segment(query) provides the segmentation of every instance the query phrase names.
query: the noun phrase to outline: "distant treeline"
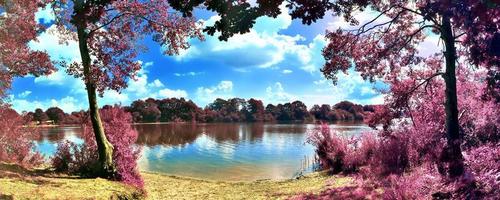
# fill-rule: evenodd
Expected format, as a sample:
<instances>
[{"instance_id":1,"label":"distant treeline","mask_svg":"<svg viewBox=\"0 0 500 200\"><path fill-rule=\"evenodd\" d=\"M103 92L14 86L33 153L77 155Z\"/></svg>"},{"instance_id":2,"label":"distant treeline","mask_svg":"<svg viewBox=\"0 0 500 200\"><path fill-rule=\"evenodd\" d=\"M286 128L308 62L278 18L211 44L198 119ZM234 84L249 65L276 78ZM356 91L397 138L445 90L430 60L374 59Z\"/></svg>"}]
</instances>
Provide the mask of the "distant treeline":
<instances>
[{"instance_id":1,"label":"distant treeline","mask_svg":"<svg viewBox=\"0 0 500 200\"><path fill-rule=\"evenodd\" d=\"M218 98L204 108L200 108L193 101L182 98L169 98L159 100L151 98L144 100L136 100L129 106L123 108L132 115L134 122L141 123L164 122L263 122L286 121L314 121L316 120L329 121L363 120L367 113L374 111L374 105L361 105L352 103L348 101L343 101L332 106L327 104L319 105L315 105L309 110L303 102L299 101L275 105L269 104L265 107L261 100L251 99L247 100L240 98L233 98L226 100ZM52 107L44 111L41 109L37 109L33 112L26 113L26 116L39 123L50 122L57 124L79 124L86 115L86 111L73 112L69 114L57 107ZM102 108L110 107L108 104Z\"/></svg>"}]
</instances>

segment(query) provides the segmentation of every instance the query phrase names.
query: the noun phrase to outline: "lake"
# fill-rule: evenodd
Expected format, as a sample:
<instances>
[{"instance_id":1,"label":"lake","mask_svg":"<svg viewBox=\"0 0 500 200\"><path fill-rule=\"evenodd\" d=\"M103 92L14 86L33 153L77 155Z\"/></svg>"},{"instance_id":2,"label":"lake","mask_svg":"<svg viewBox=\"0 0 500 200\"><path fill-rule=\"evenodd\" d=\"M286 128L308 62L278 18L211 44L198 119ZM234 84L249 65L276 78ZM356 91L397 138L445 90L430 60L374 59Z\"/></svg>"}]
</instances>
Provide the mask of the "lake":
<instances>
[{"instance_id":1,"label":"lake","mask_svg":"<svg viewBox=\"0 0 500 200\"><path fill-rule=\"evenodd\" d=\"M312 145L305 143L308 131L318 125L312 124L284 124L250 123L230 123L182 124L145 124L133 125L139 134L136 144L143 147L142 155L138 162L140 170L157 172L175 175L214 180L247 181L265 179L283 179L292 178L298 175L311 172L313 167L314 149ZM36 143L36 148L48 158L56 151L57 142L68 140L78 143L83 142L79 137L82 128L76 127L42 128L42 136ZM370 130L366 125L357 123L337 123L329 126L343 134L350 135L356 135L365 130Z\"/></svg>"}]
</instances>

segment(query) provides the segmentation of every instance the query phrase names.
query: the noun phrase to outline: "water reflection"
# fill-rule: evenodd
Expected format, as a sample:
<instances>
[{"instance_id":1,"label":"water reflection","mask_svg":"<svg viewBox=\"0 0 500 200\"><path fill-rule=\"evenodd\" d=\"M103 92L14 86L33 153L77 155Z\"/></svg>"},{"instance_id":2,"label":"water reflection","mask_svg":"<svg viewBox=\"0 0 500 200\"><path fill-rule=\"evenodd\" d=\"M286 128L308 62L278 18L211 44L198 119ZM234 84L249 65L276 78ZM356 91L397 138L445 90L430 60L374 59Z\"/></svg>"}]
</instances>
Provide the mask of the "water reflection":
<instances>
[{"instance_id":1,"label":"water reflection","mask_svg":"<svg viewBox=\"0 0 500 200\"><path fill-rule=\"evenodd\" d=\"M48 158L53 155L56 151L57 147L57 143L67 140L73 142L80 145L83 141L80 137L82 130L80 127L58 127L56 128L41 128L40 131L41 136L36 140L35 147L38 151L40 151L45 158Z\"/></svg>"},{"instance_id":2,"label":"water reflection","mask_svg":"<svg viewBox=\"0 0 500 200\"><path fill-rule=\"evenodd\" d=\"M170 174L217 180L236 180L279 179L290 178L302 171L306 173L312 170L310 166L304 167L304 163L311 163L314 155L313 147L305 142L308 131L318 125L308 124L274 124L252 123L206 124L151 124L133 125L139 134L136 144L144 147L139 163L141 170L160 172ZM55 143L66 139L79 142L78 134L82 131L78 128L52 128L44 131L37 147L48 156L55 152ZM354 124L335 124L330 127L348 135L357 134L361 131L369 128L364 125L352 123Z\"/></svg>"}]
</instances>

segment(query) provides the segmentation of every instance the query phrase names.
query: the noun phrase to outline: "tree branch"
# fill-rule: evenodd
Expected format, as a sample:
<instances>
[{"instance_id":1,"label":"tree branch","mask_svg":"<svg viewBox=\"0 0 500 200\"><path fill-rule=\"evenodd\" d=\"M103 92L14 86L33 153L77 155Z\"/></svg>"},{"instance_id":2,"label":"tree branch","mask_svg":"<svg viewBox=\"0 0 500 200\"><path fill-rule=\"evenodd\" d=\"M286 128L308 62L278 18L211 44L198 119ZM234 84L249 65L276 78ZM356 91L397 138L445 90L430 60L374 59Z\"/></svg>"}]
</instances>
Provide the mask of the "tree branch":
<instances>
[{"instance_id":1,"label":"tree branch","mask_svg":"<svg viewBox=\"0 0 500 200\"><path fill-rule=\"evenodd\" d=\"M408 90L407 94L411 94L412 93L425 83L429 82L429 81L435 77L440 75L444 75L444 73L443 72L440 72L436 73L427 78L423 81L414 87L409 91Z\"/></svg>"},{"instance_id":2,"label":"tree branch","mask_svg":"<svg viewBox=\"0 0 500 200\"><path fill-rule=\"evenodd\" d=\"M123 13L119 14L114 17L109 21L103 24L95 29L92 30L87 34L90 35L96 31L104 27L105 27L110 24L117 19L125 15L130 14L128 13Z\"/></svg>"}]
</instances>

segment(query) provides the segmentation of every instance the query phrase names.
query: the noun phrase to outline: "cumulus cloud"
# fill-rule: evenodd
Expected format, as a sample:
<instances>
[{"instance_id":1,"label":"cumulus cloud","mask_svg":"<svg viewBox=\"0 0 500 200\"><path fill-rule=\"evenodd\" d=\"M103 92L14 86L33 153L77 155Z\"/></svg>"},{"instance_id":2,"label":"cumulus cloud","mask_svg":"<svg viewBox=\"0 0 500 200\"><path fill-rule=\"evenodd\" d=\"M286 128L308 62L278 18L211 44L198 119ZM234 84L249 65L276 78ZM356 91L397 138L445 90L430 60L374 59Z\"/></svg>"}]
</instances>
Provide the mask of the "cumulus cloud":
<instances>
[{"instance_id":1,"label":"cumulus cloud","mask_svg":"<svg viewBox=\"0 0 500 200\"><path fill-rule=\"evenodd\" d=\"M158 79L150 81L148 77L148 69L155 64L152 62L145 62L139 61L142 65L141 70L137 73L137 77L133 80L128 80L128 87L121 92L120 94L115 91L107 91L104 96L103 102L109 102L120 103L126 105L137 99L156 98L186 97L189 95L185 90L178 89L174 89L166 88L165 84Z\"/></svg>"},{"instance_id":2,"label":"cumulus cloud","mask_svg":"<svg viewBox=\"0 0 500 200\"><path fill-rule=\"evenodd\" d=\"M186 90L176 89L172 89L166 88L164 84L158 79L151 81L148 80L148 68L153 66L154 62L144 62L140 61L142 68L138 73L136 80L129 80L128 83L129 87L120 92L112 90L105 91L103 97L98 97L99 106L116 104L127 105L136 99L157 98L184 97L188 97ZM11 103L16 110L20 112L25 111L32 111L38 108L46 109L55 106L59 107L66 112L69 112L88 109L88 104L84 86L83 83L77 87L81 87L82 93L69 92L70 95L58 100L57 99L37 100L22 99L31 93L30 91L26 91L17 95L17 98L11 97ZM68 85L62 85L65 86L75 89L75 87ZM223 88L227 86L220 86ZM69 76L65 74L64 76Z\"/></svg>"},{"instance_id":3,"label":"cumulus cloud","mask_svg":"<svg viewBox=\"0 0 500 200\"><path fill-rule=\"evenodd\" d=\"M335 103L339 101L346 100L352 101L357 103L368 104L378 104L383 103L383 96L377 91L385 86L382 82L371 83L363 79L358 72L356 72L351 68L348 72L348 74L340 73L337 75L338 79L336 86L330 80L324 79L320 79L312 82L316 88L314 92L317 94L326 94L329 96L335 98L329 98L331 103Z\"/></svg>"},{"instance_id":4,"label":"cumulus cloud","mask_svg":"<svg viewBox=\"0 0 500 200\"><path fill-rule=\"evenodd\" d=\"M286 70L282 70L283 75L284 74L288 74L293 73L293 71L288 69L284 69Z\"/></svg>"},{"instance_id":5,"label":"cumulus cloud","mask_svg":"<svg viewBox=\"0 0 500 200\"><path fill-rule=\"evenodd\" d=\"M20 98L25 98L31 94L33 92L28 90L26 91L25 91L21 93L20 93L16 96Z\"/></svg>"},{"instance_id":6,"label":"cumulus cloud","mask_svg":"<svg viewBox=\"0 0 500 200\"><path fill-rule=\"evenodd\" d=\"M174 98L172 97L181 98L186 98L188 95L186 91L182 90L173 90L166 88L164 89L163 89L158 92L158 96L162 98Z\"/></svg>"},{"instance_id":7,"label":"cumulus cloud","mask_svg":"<svg viewBox=\"0 0 500 200\"><path fill-rule=\"evenodd\" d=\"M13 108L17 111L19 112L28 111L33 111L38 108L45 110L51 107L56 107L56 106L62 109L66 112L70 112L77 111L83 108L85 106L82 103L73 97L69 96L63 98L58 100L54 99L49 99L41 101L36 100L32 101L31 101L24 99L12 99L10 103L11 103Z\"/></svg>"},{"instance_id":8,"label":"cumulus cloud","mask_svg":"<svg viewBox=\"0 0 500 200\"><path fill-rule=\"evenodd\" d=\"M56 26L52 24L46 31L42 33L38 36L36 41L30 41L28 45L31 49L35 50L46 51L54 61L64 61L68 63L81 60L80 53L79 55L78 45L76 41L70 40L64 43L58 43L65 37L58 33ZM58 67L58 70L47 76L41 76L34 79L35 84L49 85L54 86L64 87L68 87L71 94L80 94L78 95L86 94L84 90L84 84L82 80L71 76L67 75L64 68Z\"/></svg>"},{"instance_id":9,"label":"cumulus cloud","mask_svg":"<svg viewBox=\"0 0 500 200\"><path fill-rule=\"evenodd\" d=\"M318 67L322 65L322 59L317 57L321 55L321 49L327 44L323 35L319 35L312 41L308 44L302 44L306 39L300 35L293 36L279 33L279 31L289 28L292 21L287 9L284 5L280 6L282 13L277 18L263 17L257 19L255 25L248 33L235 35L226 42L218 40L216 36L207 36L205 41L201 42L196 40L191 41L191 46L188 50L182 51L180 55L173 57L180 62L195 59L208 60L221 62L237 71L244 72L248 72L248 68L254 67L263 68L270 68L285 65L310 72L315 71ZM213 16L203 23L210 26L221 17Z\"/></svg>"},{"instance_id":10,"label":"cumulus cloud","mask_svg":"<svg viewBox=\"0 0 500 200\"><path fill-rule=\"evenodd\" d=\"M288 94L290 93L285 92L285 90L280 82L276 82L275 84L266 88L266 102L271 103L283 103L290 102L297 99L294 95Z\"/></svg>"},{"instance_id":11,"label":"cumulus cloud","mask_svg":"<svg viewBox=\"0 0 500 200\"><path fill-rule=\"evenodd\" d=\"M232 93L233 87L233 81L224 80L220 81L217 85L209 87L198 87L196 91L196 102L200 105L205 105L211 102L217 98L221 98L225 99L230 98Z\"/></svg>"},{"instance_id":12,"label":"cumulus cloud","mask_svg":"<svg viewBox=\"0 0 500 200\"><path fill-rule=\"evenodd\" d=\"M43 23L49 23L55 20L55 16L49 4L44 8L39 8L37 12L35 14L35 19L38 21L36 22L43 21Z\"/></svg>"}]
</instances>

